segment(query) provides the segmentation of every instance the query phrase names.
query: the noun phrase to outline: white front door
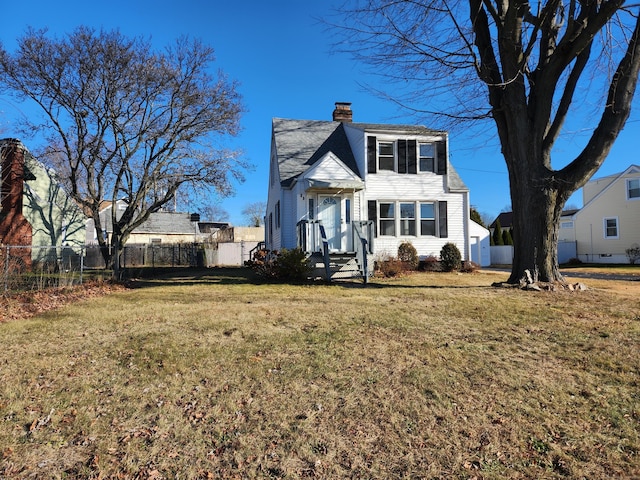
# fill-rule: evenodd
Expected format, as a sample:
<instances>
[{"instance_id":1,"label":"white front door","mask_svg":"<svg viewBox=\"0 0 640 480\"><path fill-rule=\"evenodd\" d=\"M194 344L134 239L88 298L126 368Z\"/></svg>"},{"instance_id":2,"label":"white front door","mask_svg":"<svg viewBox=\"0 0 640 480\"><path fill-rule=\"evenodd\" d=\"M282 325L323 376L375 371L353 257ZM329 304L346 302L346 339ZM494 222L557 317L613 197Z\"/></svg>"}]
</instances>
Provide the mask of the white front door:
<instances>
[{"instance_id":1,"label":"white front door","mask_svg":"<svg viewBox=\"0 0 640 480\"><path fill-rule=\"evenodd\" d=\"M329 249L333 251L341 250L341 245L340 202L341 198L339 196L319 195L318 200L318 219L324 227L327 238Z\"/></svg>"}]
</instances>

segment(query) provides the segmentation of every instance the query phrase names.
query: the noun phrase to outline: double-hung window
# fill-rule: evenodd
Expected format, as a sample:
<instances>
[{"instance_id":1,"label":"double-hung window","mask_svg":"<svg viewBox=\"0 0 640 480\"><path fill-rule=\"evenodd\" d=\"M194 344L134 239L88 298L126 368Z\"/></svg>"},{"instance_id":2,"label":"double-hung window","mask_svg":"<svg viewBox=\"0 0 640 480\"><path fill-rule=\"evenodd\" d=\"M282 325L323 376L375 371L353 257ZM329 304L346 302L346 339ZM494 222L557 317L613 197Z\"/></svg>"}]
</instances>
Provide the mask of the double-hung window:
<instances>
[{"instance_id":1,"label":"double-hung window","mask_svg":"<svg viewBox=\"0 0 640 480\"><path fill-rule=\"evenodd\" d=\"M436 234L435 208L435 204L432 202L420 202L420 234L424 236L428 235L435 236Z\"/></svg>"},{"instance_id":2,"label":"double-hung window","mask_svg":"<svg viewBox=\"0 0 640 480\"><path fill-rule=\"evenodd\" d=\"M627 199L630 200L636 199L640 199L640 179L636 178L637 179L627 179Z\"/></svg>"},{"instance_id":3,"label":"double-hung window","mask_svg":"<svg viewBox=\"0 0 640 480\"><path fill-rule=\"evenodd\" d=\"M404 236L425 237L429 236L443 238L448 237L447 206L447 201L386 201L368 200L368 212L369 220L375 221L376 236Z\"/></svg>"},{"instance_id":4,"label":"double-hung window","mask_svg":"<svg viewBox=\"0 0 640 480\"><path fill-rule=\"evenodd\" d=\"M416 228L415 203L400 203L400 235L405 236L416 236Z\"/></svg>"},{"instance_id":5,"label":"double-hung window","mask_svg":"<svg viewBox=\"0 0 640 480\"><path fill-rule=\"evenodd\" d=\"M419 172L435 172L435 147L433 143L419 143Z\"/></svg>"},{"instance_id":6,"label":"double-hung window","mask_svg":"<svg viewBox=\"0 0 640 480\"><path fill-rule=\"evenodd\" d=\"M394 142L378 142L378 170L384 170L395 171L395 153Z\"/></svg>"},{"instance_id":7,"label":"double-hung window","mask_svg":"<svg viewBox=\"0 0 640 480\"><path fill-rule=\"evenodd\" d=\"M379 213L380 235L387 236L395 236L395 203L391 202L379 202Z\"/></svg>"},{"instance_id":8,"label":"double-hung window","mask_svg":"<svg viewBox=\"0 0 640 480\"><path fill-rule=\"evenodd\" d=\"M604 218L604 238L609 239L615 239L619 237L618 226L618 217L610 217L608 218Z\"/></svg>"}]
</instances>

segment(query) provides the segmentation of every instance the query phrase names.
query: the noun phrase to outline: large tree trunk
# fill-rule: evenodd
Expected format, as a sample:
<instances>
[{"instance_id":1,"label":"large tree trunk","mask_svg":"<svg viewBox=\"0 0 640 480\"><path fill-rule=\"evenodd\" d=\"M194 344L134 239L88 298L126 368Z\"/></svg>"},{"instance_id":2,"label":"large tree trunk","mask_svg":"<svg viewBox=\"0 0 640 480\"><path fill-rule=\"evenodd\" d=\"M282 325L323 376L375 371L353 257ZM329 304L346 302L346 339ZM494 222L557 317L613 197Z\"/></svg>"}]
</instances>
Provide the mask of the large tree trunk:
<instances>
[{"instance_id":1,"label":"large tree trunk","mask_svg":"<svg viewBox=\"0 0 640 480\"><path fill-rule=\"evenodd\" d=\"M534 185L551 180L529 177L529 181L524 183L517 189L512 189L514 255L511 275L508 283L518 283L529 274L534 282L540 281L547 282L564 282L563 277L559 271L557 251L559 221L567 194L552 188L539 188Z\"/></svg>"}]
</instances>

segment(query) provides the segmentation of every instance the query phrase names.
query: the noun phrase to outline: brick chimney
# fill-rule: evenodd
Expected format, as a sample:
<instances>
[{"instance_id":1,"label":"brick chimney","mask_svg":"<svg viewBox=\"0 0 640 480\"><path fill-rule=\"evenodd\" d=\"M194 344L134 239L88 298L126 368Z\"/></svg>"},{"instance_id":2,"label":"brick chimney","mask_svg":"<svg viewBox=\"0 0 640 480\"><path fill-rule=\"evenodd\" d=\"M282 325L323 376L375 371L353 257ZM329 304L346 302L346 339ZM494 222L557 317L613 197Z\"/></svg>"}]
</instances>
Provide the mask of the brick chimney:
<instances>
[{"instance_id":1,"label":"brick chimney","mask_svg":"<svg viewBox=\"0 0 640 480\"><path fill-rule=\"evenodd\" d=\"M351 102L335 102L335 108L333 112L333 121L342 122L352 122L352 117Z\"/></svg>"},{"instance_id":2,"label":"brick chimney","mask_svg":"<svg viewBox=\"0 0 640 480\"><path fill-rule=\"evenodd\" d=\"M24 162L27 150L20 140L14 139L2 139L0 143L1 173L0 230L0 244L12 246L32 246L32 227L23 214ZM30 249L23 249L25 258L30 260Z\"/></svg>"}]
</instances>

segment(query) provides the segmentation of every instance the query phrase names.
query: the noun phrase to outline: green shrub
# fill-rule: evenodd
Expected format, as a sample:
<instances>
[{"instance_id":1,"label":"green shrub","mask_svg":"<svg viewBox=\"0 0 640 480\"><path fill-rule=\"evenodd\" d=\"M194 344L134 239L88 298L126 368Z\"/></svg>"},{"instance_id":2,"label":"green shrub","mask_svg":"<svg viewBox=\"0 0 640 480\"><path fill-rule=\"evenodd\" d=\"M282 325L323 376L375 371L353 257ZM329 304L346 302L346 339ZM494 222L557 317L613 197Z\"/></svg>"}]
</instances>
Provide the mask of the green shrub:
<instances>
[{"instance_id":1,"label":"green shrub","mask_svg":"<svg viewBox=\"0 0 640 480\"><path fill-rule=\"evenodd\" d=\"M444 271L456 271L461 269L462 263L462 259L461 254L457 246L453 243L449 242L444 245L441 250L440 255L441 259L440 259L442 267Z\"/></svg>"},{"instance_id":2,"label":"green shrub","mask_svg":"<svg viewBox=\"0 0 640 480\"><path fill-rule=\"evenodd\" d=\"M403 262L408 270L413 270L417 269L419 262L419 258L416 250L412 243L407 241L400 244L398 248L398 259Z\"/></svg>"},{"instance_id":3,"label":"green shrub","mask_svg":"<svg viewBox=\"0 0 640 480\"><path fill-rule=\"evenodd\" d=\"M502 231L503 244L506 245L513 245L513 241L512 236L510 232L510 230L506 229Z\"/></svg>"},{"instance_id":4,"label":"green shrub","mask_svg":"<svg viewBox=\"0 0 640 480\"><path fill-rule=\"evenodd\" d=\"M275 265L277 274L277 278L285 280L306 280L309 276L312 269L308 258L305 252L298 247L294 249L282 249L276 258Z\"/></svg>"},{"instance_id":5,"label":"green shrub","mask_svg":"<svg viewBox=\"0 0 640 480\"><path fill-rule=\"evenodd\" d=\"M492 243L490 244L497 246L504 245L504 242L502 234L502 229L501 224L499 219L496 219L495 223L495 227L492 235L491 238Z\"/></svg>"},{"instance_id":6,"label":"green shrub","mask_svg":"<svg viewBox=\"0 0 640 480\"><path fill-rule=\"evenodd\" d=\"M299 248L289 250L284 248L280 251L275 251L261 250L255 253L253 260L247 263L253 271L265 278L270 278L282 280L305 280L310 276L312 269L311 265L305 253Z\"/></svg>"}]
</instances>

